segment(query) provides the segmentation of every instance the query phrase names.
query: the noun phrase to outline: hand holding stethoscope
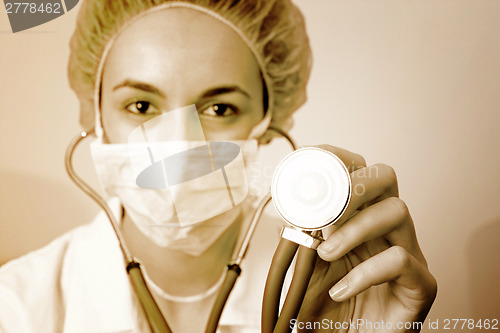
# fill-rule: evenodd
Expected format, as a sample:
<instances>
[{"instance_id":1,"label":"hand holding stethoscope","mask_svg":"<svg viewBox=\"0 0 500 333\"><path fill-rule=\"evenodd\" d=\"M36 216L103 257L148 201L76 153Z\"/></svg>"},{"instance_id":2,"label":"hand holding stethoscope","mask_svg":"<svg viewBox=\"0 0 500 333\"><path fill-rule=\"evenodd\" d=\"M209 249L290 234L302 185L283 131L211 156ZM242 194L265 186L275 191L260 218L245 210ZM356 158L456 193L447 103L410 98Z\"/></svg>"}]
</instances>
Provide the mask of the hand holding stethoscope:
<instances>
[{"instance_id":1,"label":"hand holding stethoscope","mask_svg":"<svg viewBox=\"0 0 500 333\"><path fill-rule=\"evenodd\" d=\"M324 323L324 331L338 330L347 332L362 331L375 331L376 328L348 326L350 322L369 325L379 325L379 331L389 332L410 332L419 331L419 324L413 322L423 322L434 300L436 293L436 282L428 270L427 265L416 238L413 222L405 203L398 197L398 185L394 170L387 165L379 164L367 167L363 157L345 150L325 145L322 149L332 152L341 159L350 172L352 190L349 204L342 216L336 223L322 232L326 239L317 249L318 256L300 312L297 322L299 330L308 322Z\"/></svg>"}]
</instances>

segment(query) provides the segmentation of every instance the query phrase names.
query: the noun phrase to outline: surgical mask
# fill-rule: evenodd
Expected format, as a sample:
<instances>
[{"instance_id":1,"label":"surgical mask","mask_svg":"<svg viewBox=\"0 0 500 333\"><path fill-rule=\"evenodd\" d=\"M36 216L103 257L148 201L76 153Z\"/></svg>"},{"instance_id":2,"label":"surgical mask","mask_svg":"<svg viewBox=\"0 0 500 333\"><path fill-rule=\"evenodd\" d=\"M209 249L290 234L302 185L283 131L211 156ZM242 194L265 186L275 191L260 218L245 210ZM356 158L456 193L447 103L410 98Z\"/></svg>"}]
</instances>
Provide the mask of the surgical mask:
<instances>
[{"instance_id":1,"label":"surgical mask","mask_svg":"<svg viewBox=\"0 0 500 333\"><path fill-rule=\"evenodd\" d=\"M104 144L100 138L91 144L91 151L97 174L103 188L109 197L118 197L130 218L142 233L157 245L197 256L205 252L239 216L241 204L249 194L247 171L256 158L258 147L257 140L248 140L217 142L195 141L138 142L123 144Z\"/></svg>"}]
</instances>

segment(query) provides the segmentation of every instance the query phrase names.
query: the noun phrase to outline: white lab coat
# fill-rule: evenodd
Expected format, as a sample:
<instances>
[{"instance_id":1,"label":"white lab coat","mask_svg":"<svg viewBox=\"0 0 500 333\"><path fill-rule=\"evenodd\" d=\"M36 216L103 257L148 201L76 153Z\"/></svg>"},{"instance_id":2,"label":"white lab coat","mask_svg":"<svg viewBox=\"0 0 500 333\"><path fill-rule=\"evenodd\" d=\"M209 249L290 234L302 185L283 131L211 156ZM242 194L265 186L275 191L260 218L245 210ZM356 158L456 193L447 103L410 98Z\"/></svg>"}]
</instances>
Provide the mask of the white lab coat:
<instances>
[{"instance_id":1,"label":"white lab coat","mask_svg":"<svg viewBox=\"0 0 500 333\"><path fill-rule=\"evenodd\" d=\"M0 332L10 333L69 332L149 332L148 326L125 270L123 258L115 236L105 215L101 212L92 223L78 228L62 236L43 248L0 266ZM260 332L261 301L266 277L270 262L279 237L279 220L263 216L255 235L246 258L242 265L242 274L230 296L220 321L219 332Z\"/></svg>"}]
</instances>

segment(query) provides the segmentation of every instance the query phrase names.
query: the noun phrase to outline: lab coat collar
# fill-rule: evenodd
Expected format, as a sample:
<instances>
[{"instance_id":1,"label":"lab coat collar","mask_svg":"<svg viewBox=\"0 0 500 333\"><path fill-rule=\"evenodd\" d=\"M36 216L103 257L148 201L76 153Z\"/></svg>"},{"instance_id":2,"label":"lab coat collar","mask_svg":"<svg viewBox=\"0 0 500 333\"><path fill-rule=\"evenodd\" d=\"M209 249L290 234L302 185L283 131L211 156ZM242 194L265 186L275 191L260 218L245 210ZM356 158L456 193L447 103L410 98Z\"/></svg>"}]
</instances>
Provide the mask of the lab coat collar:
<instances>
[{"instance_id":1,"label":"lab coat collar","mask_svg":"<svg viewBox=\"0 0 500 333\"><path fill-rule=\"evenodd\" d=\"M136 300L124 267L124 262L117 239L105 215L102 211L88 228L82 230L82 234L75 238L68 249L62 277L62 287L64 291L66 313L65 332L133 332L137 331L136 323L141 323ZM119 216L120 204L116 201L111 201L110 206L115 214L115 216Z\"/></svg>"}]
</instances>

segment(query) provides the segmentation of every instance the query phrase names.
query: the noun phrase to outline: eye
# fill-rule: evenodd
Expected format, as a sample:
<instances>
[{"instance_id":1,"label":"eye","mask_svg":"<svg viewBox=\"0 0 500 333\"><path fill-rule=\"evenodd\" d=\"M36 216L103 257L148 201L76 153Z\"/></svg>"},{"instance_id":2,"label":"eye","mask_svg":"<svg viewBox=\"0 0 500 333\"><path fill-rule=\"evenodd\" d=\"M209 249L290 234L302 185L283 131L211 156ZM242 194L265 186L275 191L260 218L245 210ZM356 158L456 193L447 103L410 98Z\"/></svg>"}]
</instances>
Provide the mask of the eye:
<instances>
[{"instance_id":1,"label":"eye","mask_svg":"<svg viewBox=\"0 0 500 333\"><path fill-rule=\"evenodd\" d=\"M200 113L203 115L215 117L223 117L232 116L237 114L237 110L234 106L227 104L213 104L203 109Z\"/></svg>"},{"instance_id":2,"label":"eye","mask_svg":"<svg viewBox=\"0 0 500 333\"><path fill-rule=\"evenodd\" d=\"M157 111L155 107L149 102L145 101L136 101L134 102L129 104L124 108L128 111L132 113L137 114L148 115L157 113Z\"/></svg>"}]
</instances>

